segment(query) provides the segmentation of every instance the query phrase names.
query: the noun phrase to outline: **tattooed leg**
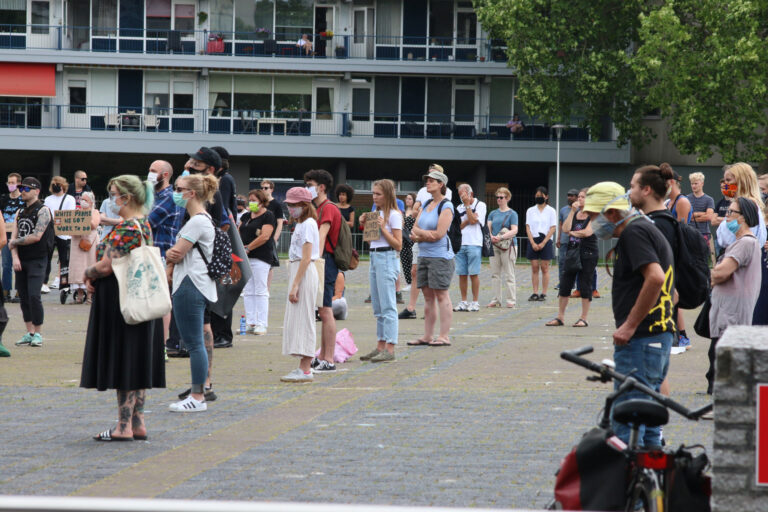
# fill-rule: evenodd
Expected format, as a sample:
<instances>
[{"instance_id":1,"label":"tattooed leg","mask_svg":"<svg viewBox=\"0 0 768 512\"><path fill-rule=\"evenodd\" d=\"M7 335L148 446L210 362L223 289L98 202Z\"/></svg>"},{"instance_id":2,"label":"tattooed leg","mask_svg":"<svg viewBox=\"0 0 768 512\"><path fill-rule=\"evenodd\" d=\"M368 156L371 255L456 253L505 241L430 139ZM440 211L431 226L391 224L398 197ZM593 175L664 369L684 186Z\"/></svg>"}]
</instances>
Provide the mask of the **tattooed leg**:
<instances>
[{"instance_id":1,"label":"tattooed leg","mask_svg":"<svg viewBox=\"0 0 768 512\"><path fill-rule=\"evenodd\" d=\"M204 324L204 345L207 353L208 359L208 373L205 385L207 387L211 387L212 377L212 370L214 347L214 340L211 325L209 324Z\"/></svg>"},{"instance_id":2,"label":"tattooed leg","mask_svg":"<svg viewBox=\"0 0 768 512\"><path fill-rule=\"evenodd\" d=\"M144 419L144 407L146 395L146 390L137 390L135 393L135 402L131 419L133 435L146 435L146 427Z\"/></svg>"},{"instance_id":3,"label":"tattooed leg","mask_svg":"<svg viewBox=\"0 0 768 512\"><path fill-rule=\"evenodd\" d=\"M117 394L119 414L118 425L113 431L113 436L120 437L132 437L133 434L131 424L131 419L136 399L136 391L131 391L117 390Z\"/></svg>"}]
</instances>

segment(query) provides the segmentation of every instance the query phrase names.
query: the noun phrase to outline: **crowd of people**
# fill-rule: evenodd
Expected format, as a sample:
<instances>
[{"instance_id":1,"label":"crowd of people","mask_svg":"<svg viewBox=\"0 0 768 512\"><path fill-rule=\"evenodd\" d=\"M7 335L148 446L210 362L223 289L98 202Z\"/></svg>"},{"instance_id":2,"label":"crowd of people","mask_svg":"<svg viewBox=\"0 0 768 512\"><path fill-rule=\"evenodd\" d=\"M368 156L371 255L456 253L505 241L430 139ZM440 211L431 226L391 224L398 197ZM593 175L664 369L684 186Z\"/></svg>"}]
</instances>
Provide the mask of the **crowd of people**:
<instances>
[{"instance_id":1,"label":"crowd of people","mask_svg":"<svg viewBox=\"0 0 768 512\"><path fill-rule=\"evenodd\" d=\"M217 397L213 390L213 348L232 346L232 313L211 314L221 291L210 265L218 258L220 237L239 237L251 275L244 284L245 333L260 336L268 333L271 282L275 266L279 267L278 244L283 227L289 228L288 283L282 338L282 353L297 358L298 366L280 379L288 383L312 382L317 374L336 372L337 319L346 319L345 272L352 266L344 235L357 226L365 227L369 256L370 305L376 322L376 341L359 360L381 363L396 361L400 321L414 318L419 291L424 297L424 331L407 345L449 347L453 313L480 311L480 278L484 251L489 257L492 287L488 308L517 308L516 269L521 232L519 214L508 205L513 195L506 186L495 190L496 209L490 211L468 183L457 186L458 206L454 206L448 176L440 164L429 165L420 191L398 199L394 182L383 178L372 184L373 207L356 217L353 189L344 183L334 188L333 175L322 169L309 170L303 177L304 186L288 189L282 206L274 197L275 183L267 179L245 196L237 196L226 149L203 147L189 156L181 175L176 177L169 161L152 161L145 181L129 174L110 179L107 197L98 209L84 171L76 171L73 186L60 176L51 179L48 196L42 201L40 180L13 173L8 176L8 193L0 196L3 295L0 304L0 337L8 321L5 302L19 301L26 332L15 346L42 347L44 315L41 293L46 293L54 249L58 251L59 273L52 285L73 294L74 302L91 304L83 361L81 387L117 391L118 425L95 436L99 442L147 439L144 411L147 388L164 387L167 356L189 357L190 385L168 409L175 413L203 412ZM707 305L711 337L707 392L712 393L715 345L728 325L768 324L768 252L765 202L768 185L747 163L725 166L721 186L723 198L718 204L703 192L704 174L690 174L691 194L683 195L682 177L667 164L642 166L634 172L629 191L613 181L567 191L568 203L557 213L549 204L549 190L539 186L525 215L526 258L530 261L533 292L528 301L545 302L550 282L550 264L559 248L558 314L546 326L563 327L570 298L581 298L581 312L572 327L587 327L591 300L601 297L597 289L598 239L617 239L613 252L612 306L616 324L614 357L620 373L636 369L635 378L668 393L665 382L671 346L691 347L679 308L678 264L685 258L679 225L688 224L700 233L712 256L711 297ZM156 247L164 265L173 312L140 323L126 323L117 295L123 301L114 262L145 245ZM55 214L71 208L90 212L90 232L69 237L54 231ZM648 428L641 434L646 447L660 444L660 430ZM401 272L410 294L406 307L398 313ZM456 273L460 300L454 306L449 295ZM619 436L629 435L626 426L614 425ZM316 353L318 321L321 347ZM0 343L0 356L11 355Z\"/></svg>"}]
</instances>

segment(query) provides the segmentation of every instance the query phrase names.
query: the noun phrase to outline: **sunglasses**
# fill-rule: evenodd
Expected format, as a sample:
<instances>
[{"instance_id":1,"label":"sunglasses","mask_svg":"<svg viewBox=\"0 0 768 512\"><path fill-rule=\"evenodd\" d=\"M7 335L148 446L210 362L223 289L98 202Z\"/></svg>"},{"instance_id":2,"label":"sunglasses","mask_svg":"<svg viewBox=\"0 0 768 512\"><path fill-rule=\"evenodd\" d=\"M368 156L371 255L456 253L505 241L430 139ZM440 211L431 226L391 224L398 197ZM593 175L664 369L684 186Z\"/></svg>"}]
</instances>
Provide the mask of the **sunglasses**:
<instances>
[{"instance_id":1,"label":"sunglasses","mask_svg":"<svg viewBox=\"0 0 768 512\"><path fill-rule=\"evenodd\" d=\"M261 190L271 190L271 187L267 186L263 187L261 187Z\"/></svg>"},{"instance_id":2,"label":"sunglasses","mask_svg":"<svg viewBox=\"0 0 768 512\"><path fill-rule=\"evenodd\" d=\"M25 186L21 186L17 188L21 192L28 192L31 190L35 190L38 188L36 187Z\"/></svg>"},{"instance_id":3,"label":"sunglasses","mask_svg":"<svg viewBox=\"0 0 768 512\"><path fill-rule=\"evenodd\" d=\"M504 196L496 196L497 201L498 200L505 199L507 198Z\"/></svg>"}]
</instances>

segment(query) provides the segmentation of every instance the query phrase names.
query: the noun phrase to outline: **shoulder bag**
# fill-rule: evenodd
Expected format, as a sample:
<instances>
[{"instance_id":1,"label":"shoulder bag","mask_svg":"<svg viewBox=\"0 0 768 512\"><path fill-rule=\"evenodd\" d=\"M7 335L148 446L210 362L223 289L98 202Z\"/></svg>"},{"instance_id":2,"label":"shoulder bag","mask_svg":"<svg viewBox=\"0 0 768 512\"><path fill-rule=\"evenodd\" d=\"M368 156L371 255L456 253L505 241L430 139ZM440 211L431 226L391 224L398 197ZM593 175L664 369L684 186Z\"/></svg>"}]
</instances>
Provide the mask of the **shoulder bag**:
<instances>
[{"instance_id":1,"label":"shoulder bag","mask_svg":"<svg viewBox=\"0 0 768 512\"><path fill-rule=\"evenodd\" d=\"M125 256L112 260L112 268L118 282L120 310L127 325L133 325L163 317L171 311L171 301L164 268L158 247L143 244L143 235L141 226L138 221L134 221L138 227L140 239L140 246L132 250Z\"/></svg>"}]
</instances>

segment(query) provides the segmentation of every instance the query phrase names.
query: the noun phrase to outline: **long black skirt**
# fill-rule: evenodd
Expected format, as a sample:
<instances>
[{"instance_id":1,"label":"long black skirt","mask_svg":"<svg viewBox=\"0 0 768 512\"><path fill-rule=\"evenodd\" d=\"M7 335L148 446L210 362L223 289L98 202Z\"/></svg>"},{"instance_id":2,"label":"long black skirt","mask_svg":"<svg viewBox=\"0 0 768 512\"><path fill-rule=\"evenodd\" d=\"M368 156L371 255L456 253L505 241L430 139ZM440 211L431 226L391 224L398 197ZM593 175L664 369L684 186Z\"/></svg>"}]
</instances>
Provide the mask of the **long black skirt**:
<instances>
[{"instance_id":1,"label":"long black skirt","mask_svg":"<svg viewBox=\"0 0 768 512\"><path fill-rule=\"evenodd\" d=\"M134 390L153 388L166 388L162 318L134 325L126 324L120 311L118 284L114 274L94 281L95 291L91 308L84 352L82 373L80 386L84 388L95 388L101 391L109 389Z\"/></svg>"}]
</instances>

